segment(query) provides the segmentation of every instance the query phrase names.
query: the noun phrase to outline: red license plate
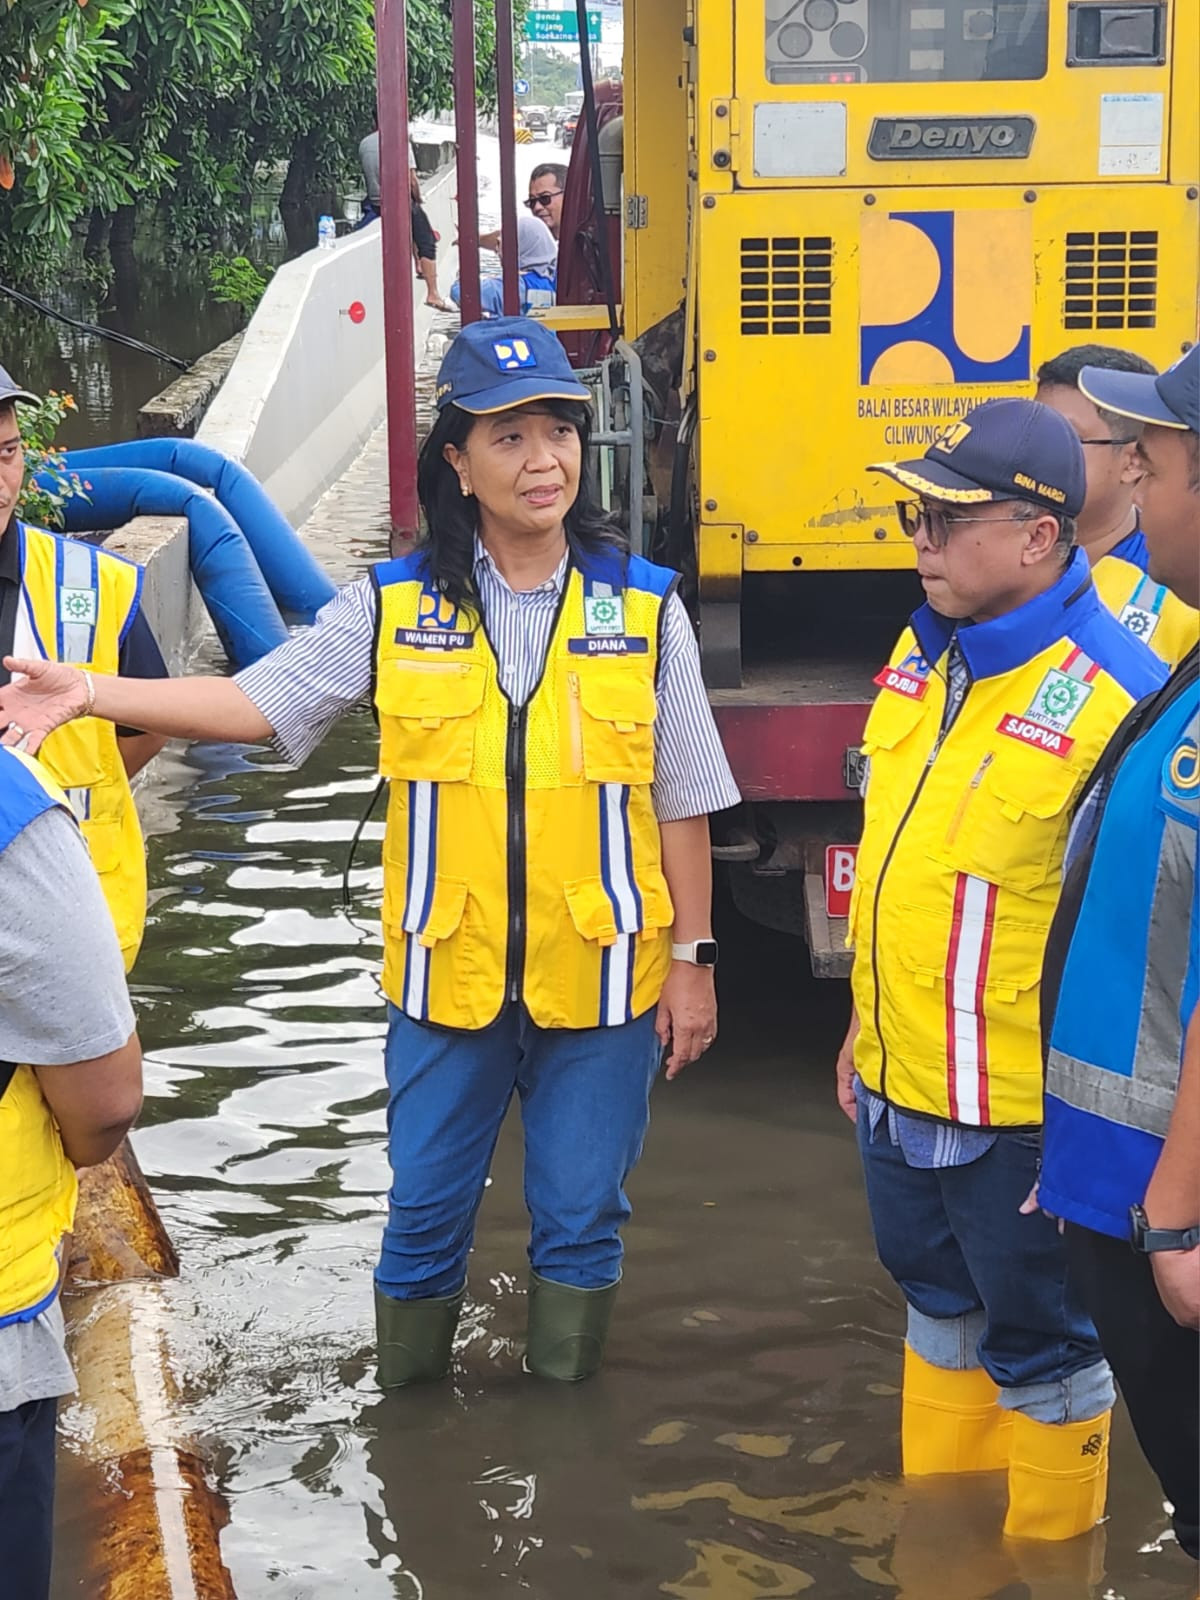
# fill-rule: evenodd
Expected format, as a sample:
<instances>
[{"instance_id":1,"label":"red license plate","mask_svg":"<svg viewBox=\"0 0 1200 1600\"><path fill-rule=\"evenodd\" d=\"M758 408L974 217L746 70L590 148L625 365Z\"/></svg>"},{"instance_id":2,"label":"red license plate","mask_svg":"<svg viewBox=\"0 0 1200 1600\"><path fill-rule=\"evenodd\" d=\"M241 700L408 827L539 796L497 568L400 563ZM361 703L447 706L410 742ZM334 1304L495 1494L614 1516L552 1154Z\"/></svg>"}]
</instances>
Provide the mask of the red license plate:
<instances>
[{"instance_id":1,"label":"red license plate","mask_svg":"<svg viewBox=\"0 0 1200 1600\"><path fill-rule=\"evenodd\" d=\"M832 917L848 917L856 869L857 845L830 845L825 850L825 895L827 916Z\"/></svg>"}]
</instances>

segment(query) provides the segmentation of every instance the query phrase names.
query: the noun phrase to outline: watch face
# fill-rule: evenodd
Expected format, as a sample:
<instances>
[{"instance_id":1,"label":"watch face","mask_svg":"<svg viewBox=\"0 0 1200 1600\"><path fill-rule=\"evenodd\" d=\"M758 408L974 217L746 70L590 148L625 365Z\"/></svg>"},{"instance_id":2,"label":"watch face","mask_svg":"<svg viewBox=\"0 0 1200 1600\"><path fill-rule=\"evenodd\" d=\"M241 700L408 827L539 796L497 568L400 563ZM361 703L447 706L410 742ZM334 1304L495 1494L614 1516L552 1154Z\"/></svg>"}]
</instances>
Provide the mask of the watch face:
<instances>
[{"instance_id":1,"label":"watch face","mask_svg":"<svg viewBox=\"0 0 1200 1600\"><path fill-rule=\"evenodd\" d=\"M718 948L716 940L700 940L695 942L695 963L702 966L715 966L717 959Z\"/></svg>"}]
</instances>

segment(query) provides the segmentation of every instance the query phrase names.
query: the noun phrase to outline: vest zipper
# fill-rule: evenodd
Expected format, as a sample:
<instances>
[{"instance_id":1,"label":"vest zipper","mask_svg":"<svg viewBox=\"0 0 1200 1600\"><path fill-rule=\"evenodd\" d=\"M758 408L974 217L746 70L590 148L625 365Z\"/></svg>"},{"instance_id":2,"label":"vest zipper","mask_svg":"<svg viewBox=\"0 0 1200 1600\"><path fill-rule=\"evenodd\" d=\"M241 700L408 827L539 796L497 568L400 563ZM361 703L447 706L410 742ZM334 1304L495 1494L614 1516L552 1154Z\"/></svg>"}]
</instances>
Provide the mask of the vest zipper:
<instances>
[{"instance_id":1,"label":"vest zipper","mask_svg":"<svg viewBox=\"0 0 1200 1600\"><path fill-rule=\"evenodd\" d=\"M507 971L507 991L509 999L514 1003L520 1000L526 940L525 785L526 781L526 704L519 706L510 704L506 753L506 768L508 811L508 890L510 911Z\"/></svg>"},{"instance_id":2,"label":"vest zipper","mask_svg":"<svg viewBox=\"0 0 1200 1600\"><path fill-rule=\"evenodd\" d=\"M568 691L570 698L570 728L572 760L574 771L577 775L583 773L583 746L581 716L581 695L579 673L570 671L567 676Z\"/></svg>"},{"instance_id":3,"label":"vest zipper","mask_svg":"<svg viewBox=\"0 0 1200 1600\"><path fill-rule=\"evenodd\" d=\"M972 794L978 789L985 773L994 759L994 752L989 751L984 757L980 766L961 797L953 815L946 836L947 845L952 844L956 838Z\"/></svg>"}]
</instances>

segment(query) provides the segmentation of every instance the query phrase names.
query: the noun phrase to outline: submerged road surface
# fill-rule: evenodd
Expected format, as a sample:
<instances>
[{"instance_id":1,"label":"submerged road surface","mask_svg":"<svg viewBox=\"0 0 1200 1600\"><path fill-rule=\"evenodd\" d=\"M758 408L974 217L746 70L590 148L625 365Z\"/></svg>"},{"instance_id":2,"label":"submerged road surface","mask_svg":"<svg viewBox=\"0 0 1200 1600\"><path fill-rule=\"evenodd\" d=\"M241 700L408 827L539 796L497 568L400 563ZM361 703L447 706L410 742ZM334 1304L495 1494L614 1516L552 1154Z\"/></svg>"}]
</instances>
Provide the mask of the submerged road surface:
<instances>
[{"instance_id":1,"label":"submerged road surface","mask_svg":"<svg viewBox=\"0 0 1200 1600\"><path fill-rule=\"evenodd\" d=\"M371 1275L385 1204L383 1014L377 990L380 821L370 826L352 878L361 913L351 922L339 912L341 874L352 831L374 784L375 730L365 710L345 720L301 773L287 770L267 751L199 747L166 760L150 794L152 923L133 987L147 1053L147 1102L135 1144L182 1260L182 1278L163 1287L173 1360L189 1424L209 1447L232 1515L222 1545L240 1600L482 1600L606 1600L619 1596L756 1600L810 1593L825 1600L1024 1600L1169 1600L1187 1593L1188 1564L1164 1538L1166 1518L1123 1419L1115 1434L1110 1523L1091 1538L1041 1550L1001 1545L1002 1485L987 1479L908 1493L897 1477L902 1308L874 1260L851 1130L834 1105L832 1066L848 1003L843 987L811 981L800 946L724 915L721 1036L710 1057L658 1091L645 1158L633 1181L626 1275L604 1373L575 1390L522 1376L526 1219L521 1197L519 1125L506 1125L480 1220L453 1379L430 1389L382 1395L373 1380ZM333 572L347 576L383 554L384 457L380 440L315 512L307 532ZM57 1597L89 1595L80 1524L85 1472L69 1445L63 1459ZM88 1431L79 1406L66 1409L68 1440Z\"/></svg>"}]
</instances>

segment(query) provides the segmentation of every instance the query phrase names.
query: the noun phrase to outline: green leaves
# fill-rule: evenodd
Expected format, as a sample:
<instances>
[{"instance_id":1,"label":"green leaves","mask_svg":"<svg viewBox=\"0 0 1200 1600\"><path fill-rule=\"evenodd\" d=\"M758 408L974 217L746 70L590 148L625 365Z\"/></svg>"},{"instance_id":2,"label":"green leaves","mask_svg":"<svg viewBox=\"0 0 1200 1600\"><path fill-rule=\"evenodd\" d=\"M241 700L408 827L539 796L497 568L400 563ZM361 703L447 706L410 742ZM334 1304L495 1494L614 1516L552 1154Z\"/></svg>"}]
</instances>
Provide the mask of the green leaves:
<instances>
[{"instance_id":1,"label":"green leaves","mask_svg":"<svg viewBox=\"0 0 1200 1600\"><path fill-rule=\"evenodd\" d=\"M358 182L357 143L375 123L374 0L86 0L0 0L0 270L24 277L45 269L69 244L73 228L94 209L107 213L131 203L160 206L169 234L185 243L214 236L231 216L243 210L257 174L296 160L310 190L328 194L342 181ZM452 104L450 0L406 0L412 114L445 110ZM495 106L493 0L476 0L478 87L481 110ZM520 37L527 0L516 0L515 33Z\"/></svg>"}]
</instances>

